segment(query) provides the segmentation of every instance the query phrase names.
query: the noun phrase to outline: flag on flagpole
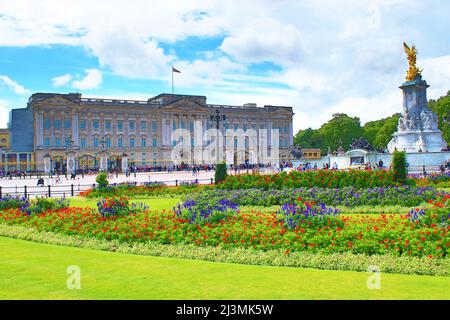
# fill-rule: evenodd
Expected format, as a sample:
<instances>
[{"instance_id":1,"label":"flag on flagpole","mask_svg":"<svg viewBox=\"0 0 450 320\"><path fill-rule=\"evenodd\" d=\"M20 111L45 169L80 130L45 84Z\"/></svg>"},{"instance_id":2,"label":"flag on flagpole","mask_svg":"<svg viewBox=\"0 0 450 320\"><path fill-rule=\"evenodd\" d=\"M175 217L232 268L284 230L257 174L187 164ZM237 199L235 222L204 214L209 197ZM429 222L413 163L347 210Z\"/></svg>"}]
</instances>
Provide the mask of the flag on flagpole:
<instances>
[{"instance_id":1,"label":"flag on flagpole","mask_svg":"<svg viewBox=\"0 0 450 320\"><path fill-rule=\"evenodd\" d=\"M174 94L174 73L181 73L181 72L172 66L172 74L171 72L172 76L172 94Z\"/></svg>"}]
</instances>

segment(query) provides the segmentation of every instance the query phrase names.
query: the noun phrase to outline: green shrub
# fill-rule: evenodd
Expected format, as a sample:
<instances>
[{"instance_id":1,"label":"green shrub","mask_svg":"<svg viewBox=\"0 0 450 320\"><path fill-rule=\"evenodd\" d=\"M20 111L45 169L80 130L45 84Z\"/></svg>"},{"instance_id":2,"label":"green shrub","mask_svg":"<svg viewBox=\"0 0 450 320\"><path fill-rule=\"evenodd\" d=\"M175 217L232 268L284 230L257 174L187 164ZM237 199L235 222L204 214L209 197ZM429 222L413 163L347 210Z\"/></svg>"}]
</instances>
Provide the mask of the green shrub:
<instances>
[{"instance_id":1,"label":"green shrub","mask_svg":"<svg viewBox=\"0 0 450 320\"><path fill-rule=\"evenodd\" d=\"M69 207L70 203L69 199L56 199L40 197L37 198L28 203L20 209L29 215L34 214L41 214L47 211L54 211L62 209Z\"/></svg>"},{"instance_id":2,"label":"green shrub","mask_svg":"<svg viewBox=\"0 0 450 320\"><path fill-rule=\"evenodd\" d=\"M226 163L219 163L216 165L215 176L215 184L217 184L225 180L227 176L227 170Z\"/></svg>"},{"instance_id":3,"label":"green shrub","mask_svg":"<svg viewBox=\"0 0 450 320\"><path fill-rule=\"evenodd\" d=\"M11 197L7 196L0 199L0 211L6 209L15 208L19 208L26 205L27 201L27 199L23 197L22 198L16 197Z\"/></svg>"},{"instance_id":4,"label":"green shrub","mask_svg":"<svg viewBox=\"0 0 450 320\"><path fill-rule=\"evenodd\" d=\"M394 172L394 180L402 184L405 184L407 179L406 157L406 154L403 150L403 152L395 151L393 155L393 160L392 164Z\"/></svg>"},{"instance_id":5,"label":"green shrub","mask_svg":"<svg viewBox=\"0 0 450 320\"><path fill-rule=\"evenodd\" d=\"M96 178L96 182L98 183L99 188L103 188L107 187L109 183L107 179L108 177L107 173L103 172L99 174L98 174Z\"/></svg>"}]
</instances>

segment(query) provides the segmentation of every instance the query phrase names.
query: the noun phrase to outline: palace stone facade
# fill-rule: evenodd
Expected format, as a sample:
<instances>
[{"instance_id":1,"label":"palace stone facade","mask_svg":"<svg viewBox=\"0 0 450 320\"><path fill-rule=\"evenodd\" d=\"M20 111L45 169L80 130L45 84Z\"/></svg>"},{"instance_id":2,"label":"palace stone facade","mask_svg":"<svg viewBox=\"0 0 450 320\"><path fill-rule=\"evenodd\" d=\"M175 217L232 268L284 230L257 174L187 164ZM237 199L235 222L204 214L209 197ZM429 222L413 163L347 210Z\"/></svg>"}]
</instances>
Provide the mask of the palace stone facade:
<instances>
[{"instance_id":1,"label":"palace stone facade","mask_svg":"<svg viewBox=\"0 0 450 320\"><path fill-rule=\"evenodd\" d=\"M216 127L211 118L219 110L221 115L225 115L226 119L221 126L222 131L231 129L246 131L253 128L256 132L263 130L279 129L279 147L280 162L291 159L291 147L293 146L292 107L278 106L257 107L254 103L241 106L217 105L207 104L205 96L162 94L145 101L139 101L85 98L80 94L35 93L30 97L27 109L32 109L34 133L34 151L36 159L36 171L48 171L49 167L60 170L65 170L68 156L74 159L75 167L70 169L88 169L97 170L102 167L101 158L106 157L108 168L124 170L128 166L142 167L172 165L172 148L177 144L172 139L172 132L177 129L184 129L192 132L191 143L203 149L209 141L197 143L208 129ZM234 156L237 165L238 158L250 163L260 163L260 160L245 153L242 158ZM269 132L268 141L269 149L272 144ZM194 134L194 128L202 134ZM203 160L196 164L208 164Z\"/></svg>"}]
</instances>

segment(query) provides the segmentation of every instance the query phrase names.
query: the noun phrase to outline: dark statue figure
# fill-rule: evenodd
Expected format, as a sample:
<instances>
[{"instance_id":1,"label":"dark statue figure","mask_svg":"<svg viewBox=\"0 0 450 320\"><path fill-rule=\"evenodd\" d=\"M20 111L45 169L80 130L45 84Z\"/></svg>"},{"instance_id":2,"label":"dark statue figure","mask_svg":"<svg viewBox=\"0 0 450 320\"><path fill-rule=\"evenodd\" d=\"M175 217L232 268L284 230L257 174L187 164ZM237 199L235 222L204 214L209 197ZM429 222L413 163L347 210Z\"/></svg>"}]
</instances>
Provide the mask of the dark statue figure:
<instances>
[{"instance_id":1,"label":"dark statue figure","mask_svg":"<svg viewBox=\"0 0 450 320\"><path fill-rule=\"evenodd\" d=\"M298 148L294 149L291 152L291 153L294 157L294 158L298 160L298 159L302 158L303 154L302 150Z\"/></svg>"},{"instance_id":2,"label":"dark statue figure","mask_svg":"<svg viewBox=\"0 0 450 320\"><path fill-rule=\"evenodd\" d=\"M375 151L374 149L366 139L362 138L356 138L354 139L353 139L351 144L349 146L350 150L361 149L368 151Z\"/></svg>"}]
</instances>

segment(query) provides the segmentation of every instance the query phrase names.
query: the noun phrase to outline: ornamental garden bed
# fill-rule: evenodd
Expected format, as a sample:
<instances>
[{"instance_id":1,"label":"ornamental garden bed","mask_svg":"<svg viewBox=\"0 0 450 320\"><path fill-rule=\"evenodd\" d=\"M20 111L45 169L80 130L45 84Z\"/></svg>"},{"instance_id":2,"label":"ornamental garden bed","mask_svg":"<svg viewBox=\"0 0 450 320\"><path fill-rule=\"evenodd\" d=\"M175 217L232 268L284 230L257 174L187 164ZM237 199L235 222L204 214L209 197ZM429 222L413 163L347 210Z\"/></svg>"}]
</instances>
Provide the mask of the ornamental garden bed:
<instances>
[{"instance_id":1,"label":"ornamental garden bed","mask_svg":"<svg viewBox=\"0 0 450 320\"><path fill-rule=\"evenodd\" d=\"M363 188L359 189L352 187L337 188L333 189L327 188L309 188L264 190L255 188L240 190L212 189L186 194L183 199L204 203L203 202L214 203L222 199L226 199L234 202L242 206L266 206L281 205L294 202L297 198L301 198L306 201L320 203L330 206L343 206L347 207L370 206L401 206L405 207L418 206L449 194L444 191L439 191L431 187L419 187L401 186L399 187L385 187Z\"/></svg>"},{"instance_id":2,"label":"ornamental garden bed","mask_svg":"<svg viewBox=\"0 0 450 320\"><path fill-rule=\"evenodd\" d=\"M450 248L449 224L450 218L450 196L435 200L429 209L412 209L408 215L347 215L339 210L297 199L295 203L282 205L276 212L261 212L253 210L240 210L236 204L226 198L212 205L188 201L172 210L151 211L144 206L132 205L126 199L114 198L98 202L98 209L71 207L67 207L67 203L52 206L42 211L35 208L36 204L3 209L0 214L0 224L19 225L42 231L48 231L64 235L117 241L121 243L138 243L157 242L161 244L187 244L228 249L244 248L259 251L279 250L284 255L299 252L327 254L346 253L372 255L406 256L431 259L447 259Z\"/></svg>"}]
</instances>

